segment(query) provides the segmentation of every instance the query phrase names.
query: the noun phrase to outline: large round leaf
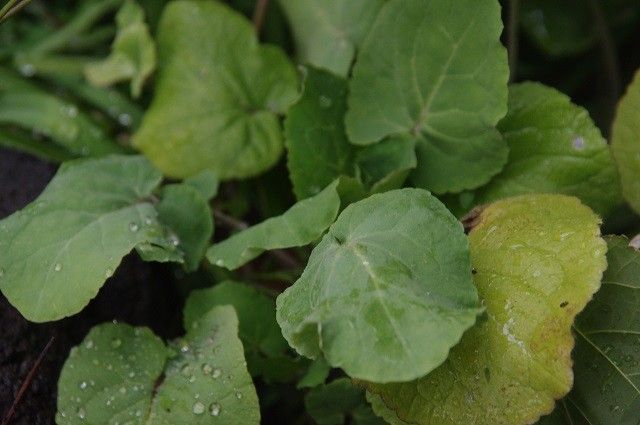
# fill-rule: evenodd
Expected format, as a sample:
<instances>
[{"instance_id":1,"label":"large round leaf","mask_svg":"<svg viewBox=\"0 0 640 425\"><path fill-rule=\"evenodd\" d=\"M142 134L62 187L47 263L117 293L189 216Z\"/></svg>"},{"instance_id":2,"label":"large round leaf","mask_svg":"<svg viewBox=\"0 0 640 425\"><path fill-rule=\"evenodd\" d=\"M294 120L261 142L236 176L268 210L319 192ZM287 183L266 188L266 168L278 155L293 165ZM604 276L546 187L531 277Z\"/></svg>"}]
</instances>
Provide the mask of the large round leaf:
<instances>
[{"instance_id":1,"label":"large round leaf","mask_svg":"<svg viewBox=\"0 0 640 425\"><path fill-rule=\"evenodd\" d=\"M314 358L322 354L332 366L343 368L350 376L378 382L398 382L417 378L431 371L446 359L449 349L458 342L463 332L473 324L480 311L476 292L472 282L468 246L462 227L438 200L422 189L403 189L372 196L347 207L312 253L308 264L301 278L277 299L277 318L286 339L301 354Z\"/></svg>"},{"instance_id":2,"label":"large round leaf","mask_svg":"<svg viewBox=\"0 0 640 425\"><path fill-rule=\"evenodd\" d=\"M606 263L605 255L607 247L600 234L598 217L576 199L560 195L528 195L497 202L484 210L478 218L476 226L469 235L475 282L486 310L486 318L466 333L443 365L422 379L402 384L367 384L377 412L391 421L430 425L522 425L534 423L541 415L551 412L556 401L569 391L573 382L571 351L574 345L571 329L574 319L598 289Z\"/></svg>"}]
</instances>

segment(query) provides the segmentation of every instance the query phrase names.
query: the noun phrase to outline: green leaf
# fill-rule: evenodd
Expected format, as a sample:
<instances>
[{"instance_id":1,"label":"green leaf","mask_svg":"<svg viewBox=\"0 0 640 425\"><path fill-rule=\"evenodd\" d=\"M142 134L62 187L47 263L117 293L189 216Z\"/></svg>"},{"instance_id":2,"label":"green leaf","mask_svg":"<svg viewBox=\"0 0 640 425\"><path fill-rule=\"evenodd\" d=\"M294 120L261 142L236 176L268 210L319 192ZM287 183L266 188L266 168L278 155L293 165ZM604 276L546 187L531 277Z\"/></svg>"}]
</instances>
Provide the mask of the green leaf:
<instances>
[{"instance_id":1,"label":"green leaf","mask_svg":"<svg viewBox=\"0 0 640 425\"><path fill-rule=\"evenodd\" d=\"M159 338L146 328L134 328L124 324L113 324L109 323L94 327L79 346L73 347L62 370L58 383L58 397L56 423L60 425L123 423L142 424L148 414L150 408L156 381L163 371L170 352Z\"/></svg>"},{"instance_id":2,"label":"green leaf","mask_svg":"<svg viewBox=\"0 0 640 425\"><path fill-rule=\"evenodd\" d=\"M101 156L106 154L122 152L122 148L108 138L104 131L93 122L75 105L65 102L54 96L40 91L20 91L9 90L0 92L0 124L16 125L51 138L55 143L63 147L76 156Z\"/></svg>"},{"instance_id":3,"label":"green leaf","mask_svg":"<svg viewBox=\"0 0 640 425\"><path fill-rule=\"evenodd\" d=\"M288 160L287 164L294 192L299 200L315 195L341 175L354 175L354 150L347 140L344 128L344 115L346 111L347 81L342 78L325 71L310 66L306 68L303 94L299 100L289 109L285 123L285 139Z\"/></svg>"},{"instance_id":4,"label":"green leaf","mask_svg":"<svg viewBox=\"0 0 640 425\"><path fill-rule=\"evenodd\" d=\"M178 249L184 253L185 267L187 271L195 271L203 258L213 233L213 225L212 212L206 200L196 188L186 184L174 184L166 186L162 189L160 202L156 206L159 221L170 227L174 233L171 239L172 249Z\"/></svg>"},{"instance_id":5,"label":"green leaf","mask_svg":"<svg viewBox=\"0 0 640 425\"><path fill-rule=\"evenodd\" d=\"M358 54L350 86L346 127L350 142L359 145L373 144L391 135L409 135L415 140L419 165L411 177L416 185L438 193L458 192L480 186L501 170L507 158L508 149L494 125L506 114L508 69L506 51L500 43L502 27L498 0L462 0L453 2L414 0L391 0L385 4Z\"/></svg>"},{"instance_id":6,"label":"green leaf","mask_svg":"<svg viewBox=\"0 0 640 425\"><path fill-rule=\"evenodd\" d=\"M208 201L216 197L219 187L219 181L217 175L212 170L206 170L184 180L184 184L191 186L198 190L204 199Z\"/></svg>"},{"instance_id":7,"label":"green leaf","mask_svg":"<svg viewBox=\"0 0 640 425\"><path fill-rule=\"evenodd\" d=\"M317 67L329 70L341 76L347 76L351 67L356 51L370 28L385 0L279 0L292 28L296 45L298 60L302 63L308 63Z\"/></svg>"},{"instance_id":8,"label":"green leaf","mask_svg":"<svg viewBox=\"0 0 640 425\"><path fill-rule=\"evenodd\" d=\"M144 11L134 0L127 0L120 9L116 16L117 34L112 46L110 55L105 59L99 62L90 64L85 67L85 77L95 86L107 86L122 81L130 80L130 90L133 97L137 98L141 93L144 82L154 71L156 64L156 52L154 42L144 21Z\"/></svg>"},{"instance_id":9,"label":"green leaf","mask_svg":"<svg viewBox=\"0 0 640 425\"><path fill-rule=\"evenodd\" d=\"M213 1L173 1L166 6L158 30L159 72L154 99L134 140L134 144L167 175L173 177L188 177L206 169L214 171L221 180L254 176L268 169L276 163L282 151L282 133L278 115L283 113L297 96L297 77L294 68L280 49L272 46L259 46L253 27L246 19L223 4Z\"/></svg>"},{"instance_id":10,"label":"green leaf","mask_svg":"<svg viewBox=\"0 0 640 425\"><path fill-rule=\"evenodd\" d=\"M318 425L343 425L348 417L354 418L351 423L355 425L383 425L386 423L381 419L376 417L367 403L363 389L353 385L349 379L345 378L335 379L332 383L314 388L309 392L305 398L305 406L309 414Z\"/></svg>"},{"instance_id":11,"label":"green leaf","mask_svg":"<svg viewBox=\"0 0 640 425\"><path fill-rule=\"evenodd\" d=\"M499 123L499 128L510 147L509 160L505 168L485 186L476 192L475 204L482 204L512 196L533 193L557 193L575 196L602 216L606 216L622 202L618 173L607 143L585 109L573 104L567 96L554 89L535 83L525 83L511 86L508 115Z\"/></svg>"},{"instance_id":12,"label":"green leaf","mask_svg":"<svg viewBox=\"0 0 640 425\"><path fill-rule=\"evenodd\" d=\"M309 244L319 238L335 219L340 207L340 197L338 193L338 179L317 195L297 203L282 215L274 217L240 232L219 243L212 245L207 252L207 258L214 265L232 270L236 269L257 257L265 251L270 250L302 246Z\"/></svg>"},{"instance_id":13,"label":"green leaf","mask_svg":"<svg viewBox=\"0 0 640 425\"><path fill-rule=\"evenodd\" d=\"M119 324L106 324L95 327L79 347L75 347L63 368L58 385L58 410L55 423L66 425L90 423L96 425L120 423L140 425L207 424L259 424L259 410L257 396L250 377L245 367L241 341L237 338L238 322L232 307L215 307L195 323L179 346L179 352L170 351L150 330Z\"/></svg>"},{"instance_id":14,"label":"green leaf","mask_svg":"<svg viewBox=\"0 0 640 425\"><path fill-rule=\"evenodd\" d=\"M247 352L252 351L261 353L267 356L275 356L284 353L288 346L282 336L276 320L274 300L251 286L240 282L224 281L210 288L193 291L187 300L184 309L184 318L185 328L190 328L192 324L214 307L222 305L230 305L234 307L240 323L239 335Z\"/></svg>"},{"instance_id":15,"label":"green leaf","mask_svg":"<svg viewBox=\"0 0 640 425\"><path fill-rule=\"evenodd\" d=\"M397 136L388 138L381 142L364 148L357 152L355 161L365 186L369 187L372 193L377 193L400 188L405 181L411 170L415 169L417 165L415 150L415 141L410 136Z\"/></svg>"},{"instance_id":16,"label":"green leaf","mask_svg":"<svg viewBox=\"0 0 640 425\"><path fill-rule=\"evenodd\" d=\"M472 325L480 311L476 292L472 282L468 244L461 225L437 199L422 189L403 189L375 195L347 207L313 251L303 276L277 298L277 317L284 336L292 347L305 356L313 358L323 355L330 365L344 369L349 376L378 382L398 382L417 378L431 371L446 359L449 349L459 341L462 333Z\"/></svg>"},{"instance_id":17,"label":"green leaf","mask_svg":"<svg viewBox=\"0 0 640 425\"><path fill-rule=\"evenodd\" d=\"M300 389L305 388L311 388L315 387L324 383L328 377L331 371L331 368L324 358L319 357L313 361L308 368L305 374L299 381L296 387Z\"/></svg>"},{"instance_id":18,"label":"green leaf","mask_svg":"<svg viewBox=\"0 0 640 425\"><path fill-rule=\"evenodd\" d=\"M635 211L640 213L640 72L638 72L625 95L619 104L613 126L612 141L612 150L617 163L622 185L623 196Z\"/></svg>"},{"instance_id":19,"label":"green leaf","mask_svg":"<svg viewBox=\"0 0 640 425\"><path fill-rule=\"evenodd\" d=\"M560 403L551 417L544 418L539 424L575 424L579 423L600 424L624 424L637 422L640 405L640 317L638 313L640 302L640 252L630 246L627 237L606 237L609 249L607 256L609 266L602 279L602 287L583 313L579 315L574 327L577 343L573 354L575 380L571 393Z\"/></svg>"},{"instance_id":20,"label":"green leaf","mask_svg":"<svg viewBox=\"0 0 640 425\"><path fill-rule=\"evenodd\" d=\"M191 324L184 341L180 348L181 355L171 360L166 368L164 380L159 388L151 409L151 424L215 424L234 425L238 424L257 425L261 422L257 395L250 376L246 368L242 344L238 336L238 319L232 306L221 306L215 308Z\"/></svg>"},{"instance_id":21,"label":"green leaf","mask_svg":"<svg viewBox=\"0 0 640 425\"><path fill-rule=\"evenodd\" d=\"M598 289L606 263L606 244L599 235L599 218L576 199L562 195L527 195L496 202L482 210L469 237L475 282L486 310L486 317L464 335L460 343L453 348L446 362L430 374L413 382L386 385L368 384L367 388L373 395L373 409L392 423L443 425L472 423L478 425L510 424L519 425L530 424L553 409L555 402L569 391L573 381L571 353L574 343L571 328L576 315L580 312Z\"/></svg>"}]
</instances>

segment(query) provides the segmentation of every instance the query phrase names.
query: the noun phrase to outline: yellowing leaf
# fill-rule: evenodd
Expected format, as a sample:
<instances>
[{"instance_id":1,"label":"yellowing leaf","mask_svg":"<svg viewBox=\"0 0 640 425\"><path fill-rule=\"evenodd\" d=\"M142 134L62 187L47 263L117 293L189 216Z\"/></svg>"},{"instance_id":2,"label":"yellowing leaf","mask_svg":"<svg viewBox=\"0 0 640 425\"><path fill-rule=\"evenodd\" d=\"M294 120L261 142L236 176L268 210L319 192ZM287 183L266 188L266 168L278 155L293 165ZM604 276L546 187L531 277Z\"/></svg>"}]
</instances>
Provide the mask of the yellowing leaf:
<instances>
[{"instance_id":1,"label":"yellowing leaf","mask_svg":"<svg viewBox=\"0 0 640 425\"><path fill-rule=\"evenodd\" d=\"M541 415L551 412L557 399L561 398L570 390L573 380L571 354L574 343L571 329L574 319L598 289L606 263L606 245L600 234L598 217L576 199L560 195L528 195L497 202L489 206L480 214L477 225L469 235L475 282L486 311L486 317L464 335L460 344L454 347L445 363L429 375L412 382L386 385L366 384L378 413L391 421L425 425L521 425L534 423Z\"/></svg>"}]
</instances>

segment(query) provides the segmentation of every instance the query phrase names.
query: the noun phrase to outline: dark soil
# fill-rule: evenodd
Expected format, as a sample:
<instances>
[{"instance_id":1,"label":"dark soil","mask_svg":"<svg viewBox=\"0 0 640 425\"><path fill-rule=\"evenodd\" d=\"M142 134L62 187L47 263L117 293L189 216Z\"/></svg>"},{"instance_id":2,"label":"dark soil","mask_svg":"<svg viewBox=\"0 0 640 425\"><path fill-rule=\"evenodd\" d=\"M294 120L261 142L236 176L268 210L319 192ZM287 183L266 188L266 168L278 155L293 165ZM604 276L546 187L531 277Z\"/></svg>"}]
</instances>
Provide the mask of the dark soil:
<instances>
[{"instance_id":1,"label":"dark soil","mask_svg":"<svg viewBox=\"0 0 640 425\"><path fill-rule=\"evenodd\" d=\"M134 325L148 326L166 339L180 334L181 297L176 288L175 281L171 268L161 265L144 263L133 254L125 259L114 276L107 282L98 295L80 314L57 322L38 324L28 322L0 294L0 419L8 412L23 381L33 366L38 356L51 337L55 338L27 391L17 405L17 410L11 424L30 425L45 425L54 424L57 380L61 369L70 349L82 340L92 326L108 321L116 320ZM0 219L22 208L35 199L54 175L56 167L29 156L6 150L0 149Z\"/></svg>"}]
</instances>

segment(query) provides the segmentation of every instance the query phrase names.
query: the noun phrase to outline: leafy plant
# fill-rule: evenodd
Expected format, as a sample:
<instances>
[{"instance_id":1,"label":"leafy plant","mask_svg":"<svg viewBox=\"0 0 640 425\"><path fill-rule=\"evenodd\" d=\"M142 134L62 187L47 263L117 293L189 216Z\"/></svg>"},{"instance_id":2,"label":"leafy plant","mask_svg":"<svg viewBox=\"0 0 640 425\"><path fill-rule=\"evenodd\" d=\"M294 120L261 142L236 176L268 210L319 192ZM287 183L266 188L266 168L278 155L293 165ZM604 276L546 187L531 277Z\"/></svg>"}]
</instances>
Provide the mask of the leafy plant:
<instances>
[{"instance_id":1,"label":"leafy plant","mask_svg":"<svg viewBox=\"0 0 640 425\"><path fill-rule=\"evenodd\" d=\"M626 424L640 421L640 298L640 254L635 236L640 229L640 83L637 75L619 104L610 137L597 116L554 86L517 80L517 67L530 57L519 60L514 35L520 27L536 50L555 56L575 56L612 43L583 28L593 19L601 31L616 22L624 29L640 22L640 5L619 0L582 9L572 22L567 6L556 2L511 0L505 15L498 0L305 0L255 1L175 0L170 2L92 0L77 6L36 2L30 6L9 2L0 12L0 38L14 41L0 50L0 145L62 164L45 190L27 207L0 221L0 291L28 321L55 321L81 312L111 279L124 257L132 254L149 263L167 263L167 285L176 284L184 336L116 322L96 325L70 353L58 380L56 421L60 424L248 424L267 423L370 424ZM32 22L43 9L66 23L36 31ZM502 43L503 17L509 15L508 50Z\"/></svg>"}]
</instances>

